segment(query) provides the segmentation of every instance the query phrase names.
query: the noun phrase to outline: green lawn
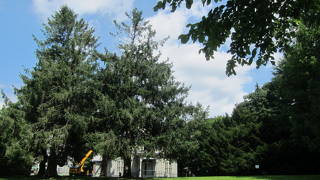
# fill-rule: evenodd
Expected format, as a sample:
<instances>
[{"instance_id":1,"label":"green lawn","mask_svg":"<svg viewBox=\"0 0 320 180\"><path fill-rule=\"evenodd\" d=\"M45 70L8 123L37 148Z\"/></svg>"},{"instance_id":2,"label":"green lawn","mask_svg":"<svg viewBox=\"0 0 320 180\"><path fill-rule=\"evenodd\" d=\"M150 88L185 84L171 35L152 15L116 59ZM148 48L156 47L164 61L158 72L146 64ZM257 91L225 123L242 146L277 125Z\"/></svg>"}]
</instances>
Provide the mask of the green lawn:
<instances>
[{"instance_id":1,"label":"green lawn","mask_svg":"<svg viewBox=\"0 0 320 180\"><path fill-rule=\"evenodd\" d=\"M170 178L161 178L145 179L148 180L320 180L320 175L306 175L292 176L281 175L277 176L222 176L202 177L190 177ZM50 178L50 180L57 180L55 179L62 180L88 180L92 179L99 180L127 180L129 179L117 178L96 178L84 177L80 178L68 177L62 177L58 178ZM29 180L33 180L38 179L40 178L30 177L14 177L10 178L0 178L0 180L25 180L23 179Z\"/></svg>"},{"instance_id":2,"label":"green lawn","mask_svg":"<svg viewBox=\"0 0 320 180\"><path fill-rule=\"evenodd\" d=\"M203 177L196 177L178 178L164 178L166 179L161 178L164 180L320 180L320 175L312 175L306 176L308 175L294 176L290 176L281 175L277 176L221 176ZM158 178L157 180L159 180Z\"/></svg>"}]
</instances>

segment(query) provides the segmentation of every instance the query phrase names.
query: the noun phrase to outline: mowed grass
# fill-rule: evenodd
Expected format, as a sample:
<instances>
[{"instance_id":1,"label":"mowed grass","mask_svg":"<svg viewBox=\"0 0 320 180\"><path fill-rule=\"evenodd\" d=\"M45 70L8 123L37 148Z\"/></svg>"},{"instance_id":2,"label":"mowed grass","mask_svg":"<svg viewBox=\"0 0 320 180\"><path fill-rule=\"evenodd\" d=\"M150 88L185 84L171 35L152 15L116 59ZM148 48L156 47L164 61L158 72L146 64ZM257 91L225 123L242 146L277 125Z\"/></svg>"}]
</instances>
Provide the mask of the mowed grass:
<instances>
[{"instance_id":1,"label":"mowed grass","mask_svg":"<svg viewBox=\"0 0 320 180\"><path fill-rule=\"evenodd\" d=\"M178 178L163 178L153 179L156 180L320 180L320 175L305 175L293 176L283 175L279 175L277 176L220 176L202 177L188 177L182 178L184 177Z\"/></svg>"},{"instance_id":2,"label":"mowed grass","mask_svg":"<svg viewBox=\"0 0 320 180\"><path fill-rule=\"evenodd\" d=\"M190 177L182 178L184 177L178 178L165 178L153 179L156 180L320 180L320 175L305 175L293 176L283 175L279 175L277 176L220 176L202 177Z\"/></svg>"},{"instance_id":3,"label":"mowed grass","mask_svg":"<svg viewBox=\"0 0 320 180\"><path fill-rule=\"evenodd\" d=\"M189 177L169 178L148 178L144 180L320 180L320 175L289 175L291 176L285 175L278 175L276 176L221 176L201 177ZM130 179L118 178L101 178L81 177L61 177L57 178L50 178L45 180L128 180ZM31 177L9 177L7 178L0 178L0 180L32 180L41 179L43 178Z\"/></svg>"}]
</instances>

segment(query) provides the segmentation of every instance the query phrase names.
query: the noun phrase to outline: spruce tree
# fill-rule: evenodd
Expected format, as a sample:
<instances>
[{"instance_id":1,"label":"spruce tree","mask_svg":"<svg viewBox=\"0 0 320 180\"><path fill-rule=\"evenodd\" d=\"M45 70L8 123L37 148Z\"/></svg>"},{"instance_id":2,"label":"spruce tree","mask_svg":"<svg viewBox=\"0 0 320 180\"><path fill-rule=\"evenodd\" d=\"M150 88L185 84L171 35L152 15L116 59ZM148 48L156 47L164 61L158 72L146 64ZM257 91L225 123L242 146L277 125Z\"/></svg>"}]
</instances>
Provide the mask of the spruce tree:
<instances>
[{"instance_id":1,"label":"spruce tree","mask_svg":"<svg viewBox=\"0 0 320 180\"><path fill-rule=\"evenodd\" d=\"M167 61L161 61L159 53L157 55L158 47L164 42L158 42L154 40L155 33L152 29L150 24L142 18L142 13L135 9L131 14L127 14L131 24L121 23L114 22L119 30L118 35L125 35L119 46L121 52L120 56L108 53L99 56L105 63L105 67L99 74L102 84L101 90L103 97L98 105L99 111L96 115L100 120L97 124L99 131L99 135L105 134L109 141L105 141L104 147L101 143L97 143L98 146L110 154L121 156L124 161L124 176L131 176L131 158L138 155L138 151L142 149L146 157L154 156L156 151L164 152L162 148L166 145L160 143L159 138L170 130L173 131L180 127L183 127L187 118L193 111L194 107L184 102L188 92L188 88L174 78L171 64ZM112 149L116 149L115 153L112 153Z\"/></svg>"},{"instance_id":2,"label":"spruce tree","mask_svg":"<svg viewBox=\"0 0 320 180\"><path fill-rule=\"evenodd\" d=\"M93 56L97 43L97 39L93 36L94 30L82 19L78 19L76 14L67 7L63 7L52 16L44 26L43 31L43 40L35 38L38 48L36 51L38 62L35 67L22 77L24 85L18 92L18 97L26 113L26 120L31 124L34 135L34 149L37 154L42 156L42 161L40 164L40 175L46 172L47 176L57 176L56 168L57 164L64 165L68 156L74 157L78 161L83 152L83 148L85 140L83 138L94 107L93 104L95 94L94 76L97 66ZM45 172L44 168L47 160L48 166Z\"/></svg>"}]
</instances>

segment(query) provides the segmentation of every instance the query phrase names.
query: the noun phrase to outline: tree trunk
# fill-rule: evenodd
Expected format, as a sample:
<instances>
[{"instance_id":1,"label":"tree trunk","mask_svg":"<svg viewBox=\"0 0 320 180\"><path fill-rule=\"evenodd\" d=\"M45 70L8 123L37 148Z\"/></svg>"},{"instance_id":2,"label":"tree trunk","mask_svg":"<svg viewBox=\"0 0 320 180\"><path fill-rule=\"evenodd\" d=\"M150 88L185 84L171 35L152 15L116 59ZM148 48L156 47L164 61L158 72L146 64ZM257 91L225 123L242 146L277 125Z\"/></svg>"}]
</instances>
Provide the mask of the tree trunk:
<instances>
[{"instance_id":1,"label":"tree trunk","mask_svg":"<svg viewBox=\"0 0 320 180\"><path fill-rule=\"evenodd\" d=\"M48 161L48 157L46 153L46 151L44 151L43 154L43 160L40 162L39 167L39 171L37 175L41 177L44 177L46 173L46 162Z\"/></svg>"},{"instance_id":2,"label":"tree trunk","mask_svg":"<svg viewBox=\"0 0 320 180\"><path fill-rule=\"evenodd\" d=\"M129 178L131 178L131 157L125 157L124 160L124 177Z\"/></svg>"},{"instance_id":3,"label":"tree trunk","mask_svg":"<svg viewBox=\"0 0 320 180\"><path fill-rule=\"evenodd\" d=\"M39 169L38 176L43 177L45 176L46 172L46 164L48 160L48 156L46 154L44 157L43 155L43 160L41 161L39 165Z\"/></svg>"},{"instance_id":4,"label":"tree trunk","mask_svg":"<svg viewBox=\"0 0 320 180\"><path fill-rule=\"evenodd\" d=\"M107 175L106 173L107 169L107 155L104 154L102 157L101 168L101 172L100 176L103 177Z\"/></svg>"},{"instance_id":5,"label":"tree trunk","mask_svg":"<svg viewBox=\"0 0 320 180\"><path fill-rule=\"evenodd\" d=\"M57 158L54 150L51 150L50 153L50 155L48 159L47 175L49 177L56 177L58 176L57 171L57 162L56 158Z\"/></svg>"}]
</instances>

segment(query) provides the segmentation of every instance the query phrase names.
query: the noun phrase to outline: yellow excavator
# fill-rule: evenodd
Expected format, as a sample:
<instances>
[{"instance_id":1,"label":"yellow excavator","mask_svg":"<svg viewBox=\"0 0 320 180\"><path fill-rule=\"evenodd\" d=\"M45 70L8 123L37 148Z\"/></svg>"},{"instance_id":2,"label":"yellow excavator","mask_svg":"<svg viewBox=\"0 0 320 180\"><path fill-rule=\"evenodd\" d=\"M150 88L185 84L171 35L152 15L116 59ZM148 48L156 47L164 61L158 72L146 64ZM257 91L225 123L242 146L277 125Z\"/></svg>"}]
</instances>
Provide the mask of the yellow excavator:
<instances>
[{"instance_id":1,"label":"yellow excavator","mask_svg":"<svg viewBox=\"0 0 320 180\"><path fill-rule=\"evenodd\" d=\"M84 165L86 160L93 152L92 150L89 150L79 163L72 167L70 167L69 172L70 177L72 175L85 175Z\"/></svg>"}]
</instances>

